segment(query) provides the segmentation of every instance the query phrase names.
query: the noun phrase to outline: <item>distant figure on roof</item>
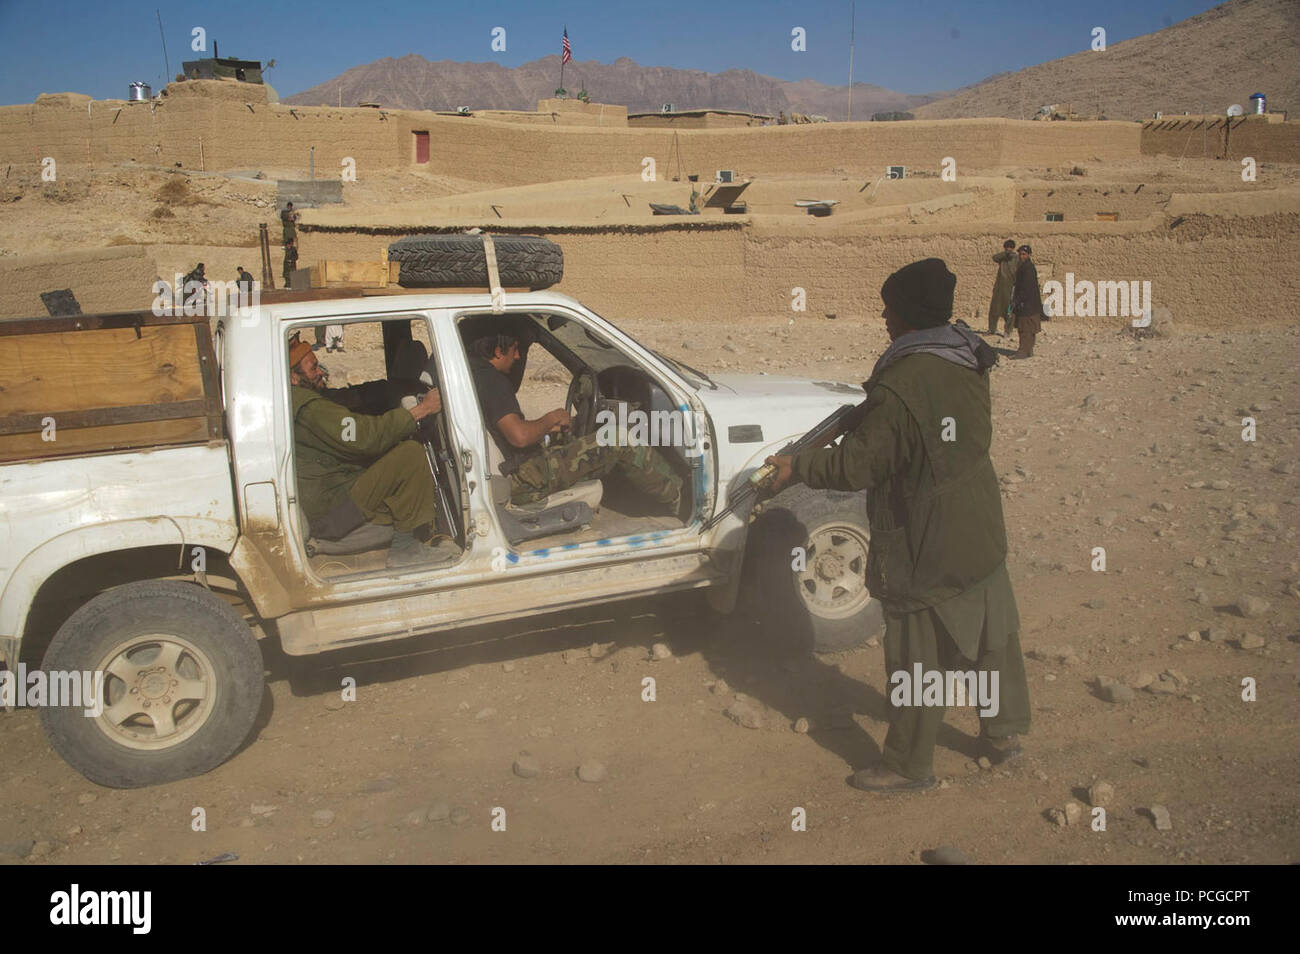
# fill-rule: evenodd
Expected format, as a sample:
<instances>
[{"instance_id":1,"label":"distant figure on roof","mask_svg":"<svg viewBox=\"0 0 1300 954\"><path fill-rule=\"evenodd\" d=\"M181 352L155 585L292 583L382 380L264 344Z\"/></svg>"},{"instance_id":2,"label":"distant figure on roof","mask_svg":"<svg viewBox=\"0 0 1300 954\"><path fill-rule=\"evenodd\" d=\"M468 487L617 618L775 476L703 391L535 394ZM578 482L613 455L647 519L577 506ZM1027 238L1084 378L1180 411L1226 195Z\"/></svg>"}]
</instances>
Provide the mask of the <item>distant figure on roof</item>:
<instances>
[{"instance_id":1,"label":"distant figure on roof","mask_svg":"<svg viewBox=\"0 0 1300 954\"><path fill-rule=\"evenodd\" d=\"M246 271L242 265L237 266L238 272L237 284L239 288L240 297L251 302L254 288L255 280L252 274Z\"/></svg>"},{"instance_id":2,"label":"distant figure on roof","mask_svg":"<svg viewBox=\"0 0 1300 954\"><path fill-rule=\"evenodd\" d=\"M293 202L288 202L286 208L280 213L283 229L283 244L287 245L292 241L296 241L296 224L299 218L299 214L295 211Z\"/></svg>"},{"instance_id":3,"label":"distant figure on roof","mask_svg":"<svg viewBox=\"0 0 1300 954\"><path fill-rule=\"evenodd\" d=\"M291 287L291 276L293 271L297 268L298 252L295 240L291 239L285 243L284 250L284 261L283 265L284 287L287 289Z\"/></svg>"}]
</instances>

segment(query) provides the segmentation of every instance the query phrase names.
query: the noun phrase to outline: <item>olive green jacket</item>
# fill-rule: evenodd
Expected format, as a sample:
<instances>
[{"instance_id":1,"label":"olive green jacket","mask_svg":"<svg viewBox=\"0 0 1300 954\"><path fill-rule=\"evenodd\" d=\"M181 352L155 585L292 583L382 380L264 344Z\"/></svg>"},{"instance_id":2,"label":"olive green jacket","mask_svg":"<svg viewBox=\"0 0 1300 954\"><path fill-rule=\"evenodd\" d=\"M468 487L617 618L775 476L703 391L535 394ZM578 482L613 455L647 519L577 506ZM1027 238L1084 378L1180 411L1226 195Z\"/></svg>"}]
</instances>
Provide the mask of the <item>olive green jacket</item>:
<instances>
[{"instance_id":1,"label":"olive green jacket","mask_svg":"<svg viewBox=\"0 0 1300 954\"><path fill-rule=\"evenodd\" d=\"M381 415L368 415L351 411L305 387L291 386L294 421L295 462L301 506L310 521L329 512L370 464L415 431L416 423L410 412L400 407Z\"/></svg>"},{"instance_id":2,"label":"olive green jacket","mask_svg":"<svg viewBox=\"0 0 1300 954\"><path fill-rule=\"evenodd\" d=\"M865 489L871 534L867 570L867 584L888 612L904 613L935 606L994 582L1005 561L1007 547L998 482L989 454L992 433L991 404L988 375L923 352L902 357L867 383L867 411L858 427L833 447L806 451L794 457L794 475L810 487L851 491Z\"/></svg>"}]
</instances>

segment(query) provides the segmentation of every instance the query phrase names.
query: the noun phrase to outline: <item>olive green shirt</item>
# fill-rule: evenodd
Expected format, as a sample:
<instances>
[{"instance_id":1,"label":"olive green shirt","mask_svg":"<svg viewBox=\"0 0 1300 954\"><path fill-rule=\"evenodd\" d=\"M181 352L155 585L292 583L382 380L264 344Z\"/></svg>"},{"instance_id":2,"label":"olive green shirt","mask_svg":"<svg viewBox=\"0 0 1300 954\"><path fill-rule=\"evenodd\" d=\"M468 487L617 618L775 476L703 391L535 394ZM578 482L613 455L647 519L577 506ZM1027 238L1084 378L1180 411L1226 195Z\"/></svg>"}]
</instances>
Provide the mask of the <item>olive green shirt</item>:
<instances>
[{"instance_id":1,"label":"olive green shirt","mask_svg":"<svg viewBox=\"0 0 1300 954\"><path fill-rule=\"evenodd\" d=\"M292 385L291 391L294 421L295 462L300 500L308 519L318 518L329 512L369 465L415 431L417 424L409 411L399 407L380 415L368 415L351 411L308 388Z\"/></svg>"},{"instance_id":2,"label":"olive green shirt","mask_svg":"<svg viewBox=\"0 0 1300 954\"><path fill-rule=\"evenodd\" d=\"M1019 265L1018 253L1014 250L1004 250L993 255L993 259L998 265L998 276L995 283L995 293L1004 293L1009 297L1014 287L1016 275Z\"/></svg>"}]
</instances>

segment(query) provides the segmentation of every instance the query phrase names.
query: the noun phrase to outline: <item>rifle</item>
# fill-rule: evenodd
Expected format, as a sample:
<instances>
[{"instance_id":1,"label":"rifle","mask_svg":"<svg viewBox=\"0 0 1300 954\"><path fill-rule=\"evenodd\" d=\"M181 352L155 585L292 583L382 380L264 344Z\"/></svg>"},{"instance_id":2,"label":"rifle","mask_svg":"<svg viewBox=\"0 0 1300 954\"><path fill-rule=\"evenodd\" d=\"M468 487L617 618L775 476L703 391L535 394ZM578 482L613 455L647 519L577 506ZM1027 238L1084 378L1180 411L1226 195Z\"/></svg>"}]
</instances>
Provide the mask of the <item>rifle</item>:
<instances>
[{"instance_id":1,"label":"rifle","mask_svg":"<svg viewBox=\"0 0 1300 954\"><path fill-rule=\"evenodd\" d=\"M775 456L790 456L807 449L825 447L858 426L866 410L866 401L856 405L843 405L801 437L779 450ZM709 530L728 515L742 506L748 504L771 479L775 472L775 466L765 464L753 472L729 498L727 507L704 523L703 531Z\"/></svg>"}]
</instances>

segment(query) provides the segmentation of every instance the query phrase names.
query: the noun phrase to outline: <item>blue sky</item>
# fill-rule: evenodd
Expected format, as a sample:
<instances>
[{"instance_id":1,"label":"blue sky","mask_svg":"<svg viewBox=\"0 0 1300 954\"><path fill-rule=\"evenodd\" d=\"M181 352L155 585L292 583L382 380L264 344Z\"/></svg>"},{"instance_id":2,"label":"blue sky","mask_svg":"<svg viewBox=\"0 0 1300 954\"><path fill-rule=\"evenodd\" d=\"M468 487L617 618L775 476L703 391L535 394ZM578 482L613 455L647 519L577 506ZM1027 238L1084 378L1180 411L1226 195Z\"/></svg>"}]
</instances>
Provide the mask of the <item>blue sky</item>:
<instances>
[{"instance_id":1,"label":"blue sky","mask_svg":"<svg viewBox=\"0 0 1300 954\"><path fill-rule=\"evenodd\" d=\"M319 0L313 3L281 3L280 0L226 0L225 2L0 0L0 104L31 102L40 92L86 92L96 98L124 98L130 81L141 80L159 88L164 80L164 58L155 9L162 12L166 48L173 75L184 60L210 54L215 39L223 56L278 61L267 80L283 95L297 93L367 61L416 53L430 60L497 61L508 68L559 51L561 30L567 23L575 59L611 62L624 55L643 65L717 71L745 67L784 80L807 78L842 86L847 81L850 1L769 2L769 0L511 0L444 3L388 0L382 3ZM916 94L953 88L1088 48L1093 27L1102 25L1110 43L1159 29L1215 6L1210 0L857 0L854 79ZM208 54L191 52L191 31L196 25L207 29ZM494 53L489 46L493 27L506 27L506 52ZM791 29L803 26L807 36L807 52L791 51Z\"/></svg>"}]
</instances>

